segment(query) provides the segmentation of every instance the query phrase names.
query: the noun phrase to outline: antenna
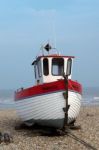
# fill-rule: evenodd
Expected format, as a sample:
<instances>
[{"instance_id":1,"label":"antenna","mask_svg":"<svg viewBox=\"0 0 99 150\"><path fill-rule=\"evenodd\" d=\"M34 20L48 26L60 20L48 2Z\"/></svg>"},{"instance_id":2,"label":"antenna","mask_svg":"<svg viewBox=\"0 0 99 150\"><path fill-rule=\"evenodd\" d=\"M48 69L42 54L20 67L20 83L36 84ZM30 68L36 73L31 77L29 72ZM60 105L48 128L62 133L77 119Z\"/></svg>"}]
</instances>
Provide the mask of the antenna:
<instances>
[{"instance_id":1,"label":"antenna","mask_svg":"<svg viewBox=\"0 0 99 150\"><path fill-rule=\"evenodd\" d=\"M53 46L56 50L56 32L55 28L56 30L55 23L55 12L52 12L49 17L49 27L48 25L49 29L49 35L50 39L49 37L50 41L54 41L52 42L53 44ZM48 43L50 43L49 40Z\"/></svg>"},{"instance_id":2,"label":"antenna","mask_svg":"<svg viewBox=\"0 0 99 150\"><path fill-rule=\"evenodd\" d=\"M56 37L55 26L55 22L53 20L52 26L53 32L54 44L55 49L56 47Z\"/></svg>"}]
</instances>

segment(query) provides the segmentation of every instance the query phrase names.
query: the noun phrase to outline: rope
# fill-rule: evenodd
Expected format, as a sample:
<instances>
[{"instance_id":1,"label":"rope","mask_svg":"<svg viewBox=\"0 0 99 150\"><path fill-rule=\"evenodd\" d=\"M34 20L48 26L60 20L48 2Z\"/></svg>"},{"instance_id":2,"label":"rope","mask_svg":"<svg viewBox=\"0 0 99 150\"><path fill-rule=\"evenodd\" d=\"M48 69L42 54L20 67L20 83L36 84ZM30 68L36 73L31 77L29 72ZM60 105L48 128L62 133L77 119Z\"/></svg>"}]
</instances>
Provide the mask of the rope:
<instances>
[{"instance_id":1,"label":"rope","mask_svg":"<svg viewBox=\"0 0 99 150\"><path fill-rule=\"evenodd\" d=\"M94 150L98 150L90 144L79 138L72 133L71 134L71 130L69 129L66 130L68 131L65 131L66 134L75 140L82 144L88 148ZM69 81L69 83L73 90L74 90L74 89L71 83ZM79 98L77 94L76 96Z\"/></svg>"},{"instance_id":2,"label":"rope","mask_svg":"<svg viewBox=\"0 0 99 150\"><path fill-rule=\"evenodd\" d=\"M90 144L79 138L72 133L70 132L67 134L75 140L82 144L88 148L92 149L93 150L98 150Z\"/></svg>"}]
</instances>

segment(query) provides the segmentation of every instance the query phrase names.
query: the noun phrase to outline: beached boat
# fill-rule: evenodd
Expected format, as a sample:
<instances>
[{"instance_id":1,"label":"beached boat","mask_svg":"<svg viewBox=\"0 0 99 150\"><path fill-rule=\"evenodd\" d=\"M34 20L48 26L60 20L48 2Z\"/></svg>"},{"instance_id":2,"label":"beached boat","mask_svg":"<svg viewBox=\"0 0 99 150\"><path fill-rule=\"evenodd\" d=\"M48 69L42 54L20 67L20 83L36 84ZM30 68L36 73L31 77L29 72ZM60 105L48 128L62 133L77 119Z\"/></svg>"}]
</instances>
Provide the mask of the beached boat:
<instances>
[{"instance_id":1,"label":"beached boat","mask_svg":"<svg viewBox=\"0 0 99 150\"><path fill-rule=\"evenodd\" d=\"M68 91L68 103L69 107L68 112L68 123L72 123L77 117L79 113L81 104L82 87L81 84L76 81L71 80L72 74L72 67L74 56L63 56L57 53L58 54L49 54L50 49L51 51L51 47L48 43L44 48L49 53L45 56L43 52L42 55L37 57L35 61L33 61L32 65L34 66L35 80L35 85L32 87L26 89L22 88L21 89L16 91L15 94L15 99L16 109L19 116L22 120L25 123L30 126L36 124L52 127L59 128L63 128L64 124L65 117L66 99L65 101L64 91L65 93L67 89ZM66 85L63 74L67 75L67 72L69 72L68 77L68 86L66 90Z\"/></svg>"}]
</instances>

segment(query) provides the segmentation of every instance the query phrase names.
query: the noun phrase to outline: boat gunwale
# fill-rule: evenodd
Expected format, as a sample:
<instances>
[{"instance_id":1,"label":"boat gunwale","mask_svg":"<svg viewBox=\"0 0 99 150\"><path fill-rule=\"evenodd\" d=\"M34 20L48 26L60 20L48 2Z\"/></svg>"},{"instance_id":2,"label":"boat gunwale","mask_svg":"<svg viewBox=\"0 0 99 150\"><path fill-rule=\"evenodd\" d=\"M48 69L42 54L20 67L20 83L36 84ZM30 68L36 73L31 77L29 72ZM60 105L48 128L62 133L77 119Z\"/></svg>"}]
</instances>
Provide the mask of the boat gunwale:
<instances>
[{"instance_id":1,"label":"boat gunwale","mask_svg":"<svg viewBox=\"0 0 99 150\"><path fill-rule=\"evenodd\" d=\"M60 80L48 83L46 83L34 86L29 88L23 89L20 91L16 91L15 94L15 101L22 100L30 97L39 96L47 94L52 94L50 93L64 91L65 89L65 84L63 79ZM82 95L82 88L81 83L80 85L77 81L69 80L69 84L68 89L71 91L78 93Z\"/></svg>"}]
</instances>

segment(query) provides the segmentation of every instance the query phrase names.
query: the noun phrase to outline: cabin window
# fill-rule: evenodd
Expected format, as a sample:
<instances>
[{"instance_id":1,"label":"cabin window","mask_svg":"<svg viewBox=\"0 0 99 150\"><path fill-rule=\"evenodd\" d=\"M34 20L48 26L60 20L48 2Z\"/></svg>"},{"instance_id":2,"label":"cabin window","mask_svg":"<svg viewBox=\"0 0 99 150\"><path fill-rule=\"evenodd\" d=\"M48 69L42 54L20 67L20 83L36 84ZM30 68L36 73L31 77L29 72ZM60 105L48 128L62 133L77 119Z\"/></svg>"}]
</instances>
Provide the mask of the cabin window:
<instances>
[{"instance_id":1,"label":"cabin window","mask_svg":"<svg viewBox=\"0 0 99 150\"><path fill-rule=\"evenodd\" d=\"M36 65L34 63L34 68L35 80L37 78L36 69Z\"/></svg>"},{"instance_id":2,"label":"cabin window","mask_svg":"<svg viewBox=\"0 0 99 150\"><path fill-rule=\"evenodd\" d=\"M49 59L45 58L43 60L43 71L45 76L49 75L49 69L48 60Z\"/></svg>"},{"instance_id":3,"label":"cabin window","mask_svg":"<svg viewBox=\"0 0 99 150\"><path fill-rule=\"evenodd\" d=\"M72 59L70 57L67 62L67 65L66 74L69 75L71 74L72 63Z\"/></svg>"},{"instance_id":4,"label":"cabin window","mask_svg":"<svg viewBox=\"0 0 99 150\"><path fill-rule=\"evenodd\" d=\"M42 76L41 67L41 61L38 61L37 65L38 69L38 74L40 78Z\"/></svg>"},{"instance_id":5,"label":"cabin window","mask_svg":"<svg viewBox=\"0 0 99 150\"><path fill-rule=\"evenodd\" d=\"M52 61L52 74L58 76L59 76L63 75L64 71L64 59L62 58L53 58Z\"/></svg>"}]
</instances>

